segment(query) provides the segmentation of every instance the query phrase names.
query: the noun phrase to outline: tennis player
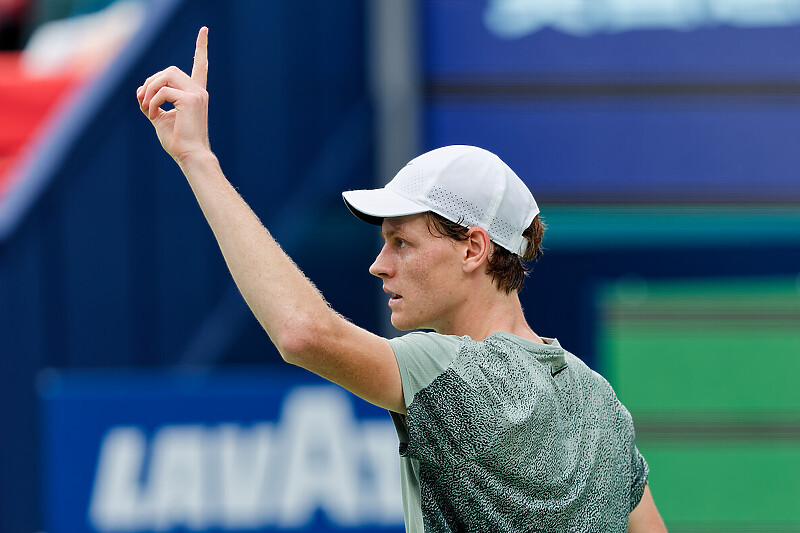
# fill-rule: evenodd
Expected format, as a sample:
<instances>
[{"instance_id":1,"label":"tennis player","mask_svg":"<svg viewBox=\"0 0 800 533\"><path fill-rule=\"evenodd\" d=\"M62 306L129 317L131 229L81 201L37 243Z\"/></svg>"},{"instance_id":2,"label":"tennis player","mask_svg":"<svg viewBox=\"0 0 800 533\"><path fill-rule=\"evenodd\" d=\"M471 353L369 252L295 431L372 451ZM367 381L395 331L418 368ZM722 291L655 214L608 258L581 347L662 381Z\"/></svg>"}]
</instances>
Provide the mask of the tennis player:
<instances>
[{"instance_id":1,"label":"tennis player","mask_svg":"<svg viewBox=\"0 0 800 533\"><path fill-rule=\"evenodd\" d=\"M344 192L345 203L356 216L380 227L385 244L369 270L383 281L393 325L400 330L429 329L388 340L352 324L332 310L315 287L284 252L224 176L208 140L207 48L208 29L199 31L191 77L173 66L148 78L137 91L138 103L155 128L160 142L181 168L216 238L239 290L285 361L308 369L391 412L400 440L402 490L406 527L408 532L519 532L523 531L642 532L666 531L647 487L648 466L635 446L632 419L607 382L553 339L540 337L527 323L518 296L530 260L539 258L544 227L534 197L516 174L493 153L470 146L446 146L413 159L384 189ZM169 101L174 109L160 108Z\"/></svg>"}]
</instances>

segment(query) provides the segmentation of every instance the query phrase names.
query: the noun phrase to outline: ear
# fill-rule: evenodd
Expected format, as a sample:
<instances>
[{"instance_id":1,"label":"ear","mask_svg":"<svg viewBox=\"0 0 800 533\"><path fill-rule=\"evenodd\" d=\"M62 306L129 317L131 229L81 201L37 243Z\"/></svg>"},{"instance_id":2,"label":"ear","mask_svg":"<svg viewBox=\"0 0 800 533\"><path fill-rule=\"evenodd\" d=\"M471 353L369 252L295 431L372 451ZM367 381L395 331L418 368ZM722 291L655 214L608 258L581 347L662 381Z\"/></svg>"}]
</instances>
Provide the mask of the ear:
<instances>
[{"instance_id":1,"label":"ear","mask_svg":"<svg viewBox=\"0 0 800 533\"><path fill-rule=\"evenodd\" d=\"M492 245L491 241L486 230L477 226L473 226L468 229L466 235L467 239L461 242L465 247L465 253L463 267L465 272L473 272L484 266L488 260Z\"/></svg>"}]
</instances>

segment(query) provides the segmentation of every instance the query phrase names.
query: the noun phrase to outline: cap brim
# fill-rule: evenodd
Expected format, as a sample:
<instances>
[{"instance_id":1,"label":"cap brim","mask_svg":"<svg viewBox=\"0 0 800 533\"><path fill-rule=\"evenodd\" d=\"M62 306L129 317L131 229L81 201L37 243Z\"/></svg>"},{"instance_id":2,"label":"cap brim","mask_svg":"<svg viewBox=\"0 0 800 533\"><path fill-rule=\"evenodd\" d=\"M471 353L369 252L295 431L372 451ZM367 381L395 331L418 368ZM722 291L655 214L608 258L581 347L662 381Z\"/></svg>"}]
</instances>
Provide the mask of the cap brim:
<instances>
[{"instance_id":1,"label":"cap brim","mask_svg":"<svg viewBox=\"0 0 800 533\"><path fill-rule=\"evenodd\" d=\"M431 209L412 201L390 190L384 189L362 190L346 191L342 193L343 198L350 211L357 217L366 222L380 226L385 218L399 217L427 212Z\"/></svg>"}]
</instances>

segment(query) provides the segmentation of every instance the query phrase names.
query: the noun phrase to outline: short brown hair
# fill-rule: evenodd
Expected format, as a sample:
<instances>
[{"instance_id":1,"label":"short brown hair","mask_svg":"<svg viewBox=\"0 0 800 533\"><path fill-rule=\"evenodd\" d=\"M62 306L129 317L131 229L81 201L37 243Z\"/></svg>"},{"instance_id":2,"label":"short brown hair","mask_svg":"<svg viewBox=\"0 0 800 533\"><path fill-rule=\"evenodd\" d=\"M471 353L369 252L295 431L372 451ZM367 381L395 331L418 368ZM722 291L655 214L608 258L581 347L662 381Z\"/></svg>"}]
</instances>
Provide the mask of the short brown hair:
<instances>
[{"instance_id":1,"label":"short brown hair","mask_svg":"<svg viewBox=\"0 0 800 533\"><path fill-rule=\"evenodd\" d=\"M527 262L538 261L543 252L541 246L544 232L546 227L541 217L537 214L530 225L523 233L523 237L528 241L528 246L523 258L498 245L494 245L488 260L487 271L499 289L509 294L513 291L520 291L523 285L525 278L533 268ZM466 240L466 234L469 228L449 220L433 212L426 212L426 218L428 229L432 235L449 237L458 241Z\"/></svg>"}]
</instances>

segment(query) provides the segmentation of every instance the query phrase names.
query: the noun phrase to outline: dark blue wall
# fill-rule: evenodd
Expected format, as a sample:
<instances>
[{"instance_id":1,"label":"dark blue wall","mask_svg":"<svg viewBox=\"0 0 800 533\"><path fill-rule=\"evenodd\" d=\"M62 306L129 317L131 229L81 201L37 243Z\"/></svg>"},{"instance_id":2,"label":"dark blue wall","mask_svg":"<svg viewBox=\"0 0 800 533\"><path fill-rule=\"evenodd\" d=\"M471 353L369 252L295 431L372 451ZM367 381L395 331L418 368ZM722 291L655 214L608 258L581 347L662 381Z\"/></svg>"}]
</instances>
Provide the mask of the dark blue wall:
<instances>
[{"instance_id":1,"label":"dark blue wall","mask_svg":"<svg viewBox=\"0 0 800 533\"><path fill-rule=\"evenodd\" d=\"M37 443L36 375L44 368L125 367L276 362L277 355L236 291L213 238L179 169L160 147L151 126L138 109L134 92L147 76L171 64L190 69L198 27L210 26L209 76L211 141L230 180L339 311L376 330L376 315L351 294L379 290L368 274L371 229L351 220L338 194L342 189L366 186L372 182L371 110L366 94L364 6L360 1L265 1L151 1L145 27L106 74L85 92L30 167L18 192L1 208L17 214L5 223L0 242L0 531L36 531L39 527L40 470ZM352 260L364 266L359 272L346 267Z\"/></svg>"}]
</instances>

